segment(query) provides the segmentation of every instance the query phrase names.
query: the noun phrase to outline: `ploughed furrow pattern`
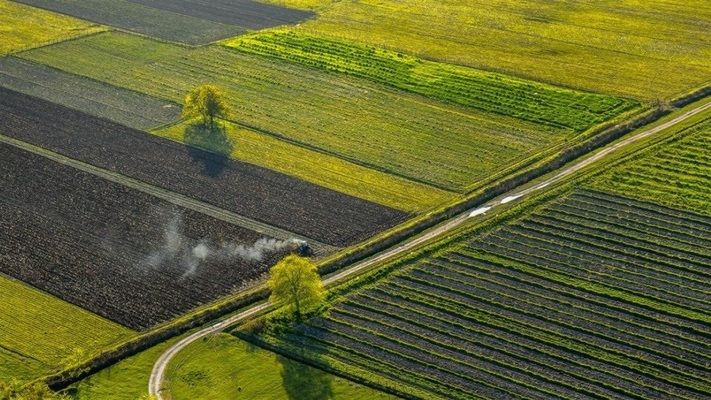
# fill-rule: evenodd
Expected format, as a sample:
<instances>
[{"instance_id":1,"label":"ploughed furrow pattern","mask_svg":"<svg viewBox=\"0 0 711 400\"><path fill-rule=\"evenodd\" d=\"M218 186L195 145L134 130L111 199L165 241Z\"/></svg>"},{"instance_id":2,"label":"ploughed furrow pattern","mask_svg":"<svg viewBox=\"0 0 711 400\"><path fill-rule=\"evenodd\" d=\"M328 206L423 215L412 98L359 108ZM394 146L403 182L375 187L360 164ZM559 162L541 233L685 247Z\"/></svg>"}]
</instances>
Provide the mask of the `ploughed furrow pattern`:
<instances>
[{"instance_id":1,"label":"ploughed furrow pattern","mask_svg":"<svg viewBox=\"0 0 711 400\"><path fill-rule=\"evenodd\" d=\"M170 319L200 305L230 293L246 284L260 278L283 253L267 253L262 260L250 262L237 258L208 255L203 261L195 258L192 252L200 243L203 250L223 248L220 244L250 244L261 238L260 234L186 209L182 209L139 191L133 190L6 144L0 144L0 256L0 272L13 277L125 326L140 330Z\"/></svg>"},{"instance_id":2,"label":"ploughed furrow pattern","mask_svg":"<svg viewBox=\"0 0 711 400\"><path fill-rule=\"evenodd\" d=\"M311 319L286 336L267 336L286 346L308 346L314 343L340 363L362 365L400 389L426 390L435 398L484 398L704 399L711 397L711 295L707 282L711 276L711 228L707 216L590 190L579 190L494 230L460 242L342 298L326 315ZM350 372L368 380L368 373Z\"/></svg>"},{"instance_id":3,"label":"ploughed furrow pattern","mask_svg":"<svg viewBox=\"0 0 711 400\"><path fill-rule=\"evenodd\" d=\"M229 159L161 138L103 119L98 118L33 97L6 89L0 88L0 133L50 150L61 154L213 205L251 219L336 247L343 247L365 239L404 220L409 214L344 194L257 166Z\"/></svg>"}]
</instances>

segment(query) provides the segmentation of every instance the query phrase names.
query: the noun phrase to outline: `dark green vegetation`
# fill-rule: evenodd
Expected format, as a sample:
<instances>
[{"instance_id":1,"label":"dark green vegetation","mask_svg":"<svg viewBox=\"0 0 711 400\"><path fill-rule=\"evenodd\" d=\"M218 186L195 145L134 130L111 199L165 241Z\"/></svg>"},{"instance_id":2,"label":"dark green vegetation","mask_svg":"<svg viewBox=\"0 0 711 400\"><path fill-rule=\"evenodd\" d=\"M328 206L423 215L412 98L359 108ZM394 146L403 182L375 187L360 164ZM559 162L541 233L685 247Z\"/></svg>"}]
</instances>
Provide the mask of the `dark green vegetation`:
<instances>
[{"instance_id":1,"label":"dark green vegetation","mask_svg":"<svg viewBox=\"0 0 711 400\"><path fill-rule=\"evenodd\" d=\"M582 131L607 120L638 105L636 101L589 93L585 93L471 68L425 60L380 48L289 31L274 31L235 38L224 43L229 46L245 52L269 56L328 70L352 74L440 100L554 127Z\"/></svg>"},{"instance_id":2,"label":"dark green vegetation","mask_svg":"<svg viewBox=\"0 0 711 400\"><path fill-rule=\"evenodd\" d=\"M316 317L285 332L268 329L256 338L295 356L415 396L453 399L486 398L568 399L579 398L698 399L711 396L711 357L707 346L711 330L711 212L695 206L704 201L708 185L657 185L650 191L648 181L640 178L639 170L667 171L681 159L702 160L709 138L708 111L668 133L668 138L599 170L594 177L559 190L555 199L529 204L527 211L515 211L503 225L459 237L451 244L433 254L419 256L381 280L337 298L326 316ZM645 201L592 189L629 180L641 180L629 194ZM696 177L699 164L689 162L689 177Z\"/></svg>"},{"instance_id":3,"label":"dark green vegetation","mask_svg":"<svg viewBox=\"0 0 711 400\"><path fill-rule=\"evenodd\" d=\"M711 392L706 366L711 360L706 345L711 317L708 283L711 261L711 218L680 211L661 212L643 203L590 191L579 191L516 222L417 263L369 289L350 295L330 311L328 317L314 319L275 340L289 350L307 349L334 368L344 368L362 378L395 382L395 387L415 394L421 391L443 398L471 398L474 393L483 398L520 397L531 398L622 397L695 399Z\"/></svg>"},{"instance_id":4,"label":"dark green vegetation","mask_svg":"<svg viewBox=\"0 0 711 400\"><path fill-rule=\"evenodd\" d=\"M449 190L463 191L506 166L538 153L573 136L572 132L489 113L461 109L365 80L331 73L269 58L239 52L220 46L209 46L192 49L117 32L109 32L22 53L21 57L168 100L182 102L187 91L205 82L210 82L222 88L228 96L228 103L237 120L254 128L258 131L331 154L361 165Z\"/></svg>"},{"instance_id":5,"label":"dark green vegetation","mask_svg":"<svg viewBox=\"0 0 711 400\"><path fill-rule=\"evenodd\" d=\"M181 110L177 104L152 97L143 94L71 74L39 64L11 57L0 58L0 86L34 96L96 116L105 118L138 129L147 129L163 125L178 119Z\"/></svg>"},{"instance_id":6,"label":"dark green vegetation","mask_svg":"<svg viewBox=\"0 0 711 400\"><path fill-rule=\"evenodd\" d=\"M242 0L235 2L214 1L210 2L183 0L83 0L79 1L69 0L16 0L19 2L92 21L167 40L196 45L203 44L242 33L249 29L256 29L288 23L293 23L309 17L311 13L266 5L261 5L250 0ZM251 13L245 14L245 7L251 7Z\"/></svg>"}]
</instances>

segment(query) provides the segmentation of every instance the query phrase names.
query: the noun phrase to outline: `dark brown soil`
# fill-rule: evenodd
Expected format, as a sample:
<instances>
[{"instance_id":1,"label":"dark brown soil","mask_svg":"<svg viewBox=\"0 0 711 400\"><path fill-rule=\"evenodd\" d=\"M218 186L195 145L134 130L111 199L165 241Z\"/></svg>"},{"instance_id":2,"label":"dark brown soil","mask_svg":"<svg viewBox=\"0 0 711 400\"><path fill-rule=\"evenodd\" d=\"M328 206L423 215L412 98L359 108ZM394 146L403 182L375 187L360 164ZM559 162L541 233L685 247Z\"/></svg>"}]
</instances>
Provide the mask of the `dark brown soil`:
<instances>
[{"instance_id":1,"label":"dark brown soil","mask_svg":"<svg viewBox=\"0 0 711 400\"><path fill-rule=\"evenodd\" d=\"M0 271L70 302L131 328L143 329L172 318L193 308L227 294L244 284L261 276L283 253L272 253L260 262L247 262L241 259L212 257L196 266L182 253L159 262L151 262L151 256L166 252L164 234L173 222L183 221L177 231L181 234L184 248L189 249L202 242L215 249L222 243L253 243L263 235L187 210L178 208L149 195L122 186L8 145L0 144Z\"/></svg>"},{"instance_id":2,"label":"dark brown soil","mask_svg":"<svg viewBox=\"0 0 711 400\"><path fill-rule=\"evenodd\" d=\"M73 158L104 168L204 201L245 216L333 246L342 247L361 241L404 220L408 214L331 190L279 173L252 165L232 160L164 139L40 99L0 88L0 133L49 149Z\"/></svg>"}]
</instances>

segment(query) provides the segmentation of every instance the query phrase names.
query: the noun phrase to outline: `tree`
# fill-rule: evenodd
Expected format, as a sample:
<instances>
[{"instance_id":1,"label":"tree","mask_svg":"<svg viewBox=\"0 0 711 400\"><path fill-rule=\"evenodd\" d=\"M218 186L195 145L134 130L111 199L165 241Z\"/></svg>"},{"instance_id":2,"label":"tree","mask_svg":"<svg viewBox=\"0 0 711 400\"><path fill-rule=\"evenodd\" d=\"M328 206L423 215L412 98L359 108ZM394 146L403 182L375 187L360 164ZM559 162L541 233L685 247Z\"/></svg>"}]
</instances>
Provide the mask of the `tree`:
<instances>
[{"instance_id":1,"label":"tree","mask_svg":"<svg viewBox=\"0 0 711 400\"><path fill-rule=\"evenodd\" d=\"M205 84L193 89L186 95L182 112L183 118L189 119L196 118L200 118L204 126L211 128L215 126L215 118L226 118L229 114L229 110L223 92L217 87L213 85Z\"/></svg>"},{"instance_id":2,"label":"tree","mask_svg":"<svg viewBox=\"0 0 711 400\"><path fill-rule=\"evenodd\" d=\"M323 286L315 265L306 258L295 255L289 255L271 268L268 284L271 291L270 301L276 304L284 304L295 313L297 320L300 320L303 311L317 304L323 299L324 295Z\"/></svg>"}]
</instances>

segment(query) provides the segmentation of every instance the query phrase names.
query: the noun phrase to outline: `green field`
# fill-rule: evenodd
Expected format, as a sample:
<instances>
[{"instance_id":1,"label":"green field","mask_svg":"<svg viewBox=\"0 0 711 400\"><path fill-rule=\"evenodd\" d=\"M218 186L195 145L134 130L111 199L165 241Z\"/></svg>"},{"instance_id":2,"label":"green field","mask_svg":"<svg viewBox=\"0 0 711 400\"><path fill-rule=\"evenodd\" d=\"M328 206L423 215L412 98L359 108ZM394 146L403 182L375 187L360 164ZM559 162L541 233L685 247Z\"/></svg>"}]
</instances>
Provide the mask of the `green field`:
<instances>
[{"instance_id":1,"label":"green field","mask_svg":"<svg viewBox=\"0 0 711 400\"><path fill-rule=\"evenodd\" d=\"M542 0L523 2L508 0L491 1L474 6L467 0L424 1L420 0L387 1L373 0L331 2L327 1L271 0L275 3L298 6L320 5L318 18L299 25L298 31L329 37L348 39L407 53L424 58L489 70L589 91L635 97L642 99L669 98L695 87L709 83L711 50L708 44L711 39L711 8L707 2L700 0L677 2L663 0L645 1L550 2Z\"/></svg>"},{"instance_id":2,"label":"green field","mask_svg":"<svg viewBox=\"0 0 711 400\"><path fill-rule=\"evenodd\" d=\"M156 345L135 355L124 359L80 381L71 387L77 392L73 400L137 400L147 392L149 377L155 362L168 347L178 341L182 337L177 337Z\"/></svg>"},{"instance_id":3,"label":"green field","mask_svg":"<svg viewBox=\"0 0 711 400\"><path fill-rule=\"evenodd\" d=\"M285 399L324 400L329 398L349 400L391 399L387 395L292 361L288 361L260 348L256 348L227 334L220 334L206 340L197 342L181 352L169 367L167 381L173 399L203 399L207 400L238 399ZM136 400L146 392L150 373L156 360L171 345L178 341L180 337L160 344L121 361L73 385L76 390L75 400ZM317 383L330 390L326 391L314 391L313 387L304 386ZM304 395L314 395L310 397L290 397L295 389ZM319 397L329 392L332 397Z\"/></svg>"},{"instance_id":4,"label":"green field","mask_svg":"<svg viewBox=\"0 0 711 400\"><path fill-rule=\"evenodd\" d=\"M22 53L21 57L165 99L182 102L184 94L198 84L210 82L223 87L234 110L233 119L305 146L313 147L358 164L444 189L461 191L504 167L537 153L572 136L572 131L551 128L511 118L459 108L385 87L376 83L214 46L193 49L159 42L128 34L111 32Z\"/></svg>"},{"instance_id":5,"label":"green field","mask_svg":"<svg viewBox=\"0 0 711 400\"><path fill-rule=\"evenodd\" d=\"M105 29L95 24L5 0L0 0L0 56L13 52L79 36L101 31Z\"/></svg>"},{"instance_id":6,"label":"green field","mask_svg":"<svg viewBox=\"0 0 711 400\"><path fill-rule=\"evenodd\" d=\"M0 376L3 380L13 378L25 382L55 371L76 354L77 349L82 350L87 358L111 344L130 338L134 332L91 313L0 274L0 353Z\"/></svg>"},{"instance_id":7,"label":"green field","mask_svg":"<svg viewBox=\"0 0 711 400\"><path fill-rule=\"evenodd\" d=\"M228 334L220 334L194 343L179 354L169 367L170 371L166 379L173 400L210 399L253 399L276 400L284 399L305 400L316 400L337 399L350 400L393 399L394 397L334 376L322 371L285 358L251 345Z\"/></svg>"},{"instance_id":8,"label":"green field","mask_svg":"<svg viewBox=\"0 0 711 400\"><path fill-rule=\"evenodd\" d=\"M590 93L584 93L461 66L423 60L409 55L370 46L284 30L279 30L239 37L225 42L227 46L249 53L268 56L328 70L347 73L369 79L436 99L489 112L517 118L558 128L583 131L637 106L637 102Z\"/></svg>"},{"instance_id":9,"label":"green field","mask_svg":"<svg viewBox=\"0 0 711 400\"><path fill-rule=\"evenodd\" d=\"M593 185L595 188L679 208L683 208L711 216L711 112L706 112L703 120L684 129L670 142L663 146L658 146L641 153L598 178Z\"/></svg>"},{"instance_id":10,"label":"green field","mask_svg":"<svg viewBox=\"0 0 711 400\"><path fill-rule=\"evenodd\" d=\"M612 159L544 197L520 204L493 223L449 239L437 251L414 254L387 276L361 284L335 298L329 311L283 333L266 332L252 337L348 374L422 398L470 399L473 392L482 398L527 398L568 399L584 395L605 400L622 397L696 399L711 396L711 385L707 379L711 357L706 346L711 324L711 291L707 283L711 275L711 211L708 207L709 170L706 161L711 111L707 111L659 134L653 143L641 143L633 154Z\"/></svg>"},{"instance_id":11,"label":"green field","mask_svg":"<svg viewBox=\"0 0 711 400\"><path fill-rule=\"evenodd\" d=\"M261 166L357 197L409 212L416 212L431 208L454 198L454 194L355 164L325 153L319 152L243 128L229 122L223 122L225 135L233 143L237 144L233 149L231 155L234 159ZM209 150L216 151L214 143L184 134L189 123L180 123L152 132L156 135Z\"/></svg>"}]
</instances>

